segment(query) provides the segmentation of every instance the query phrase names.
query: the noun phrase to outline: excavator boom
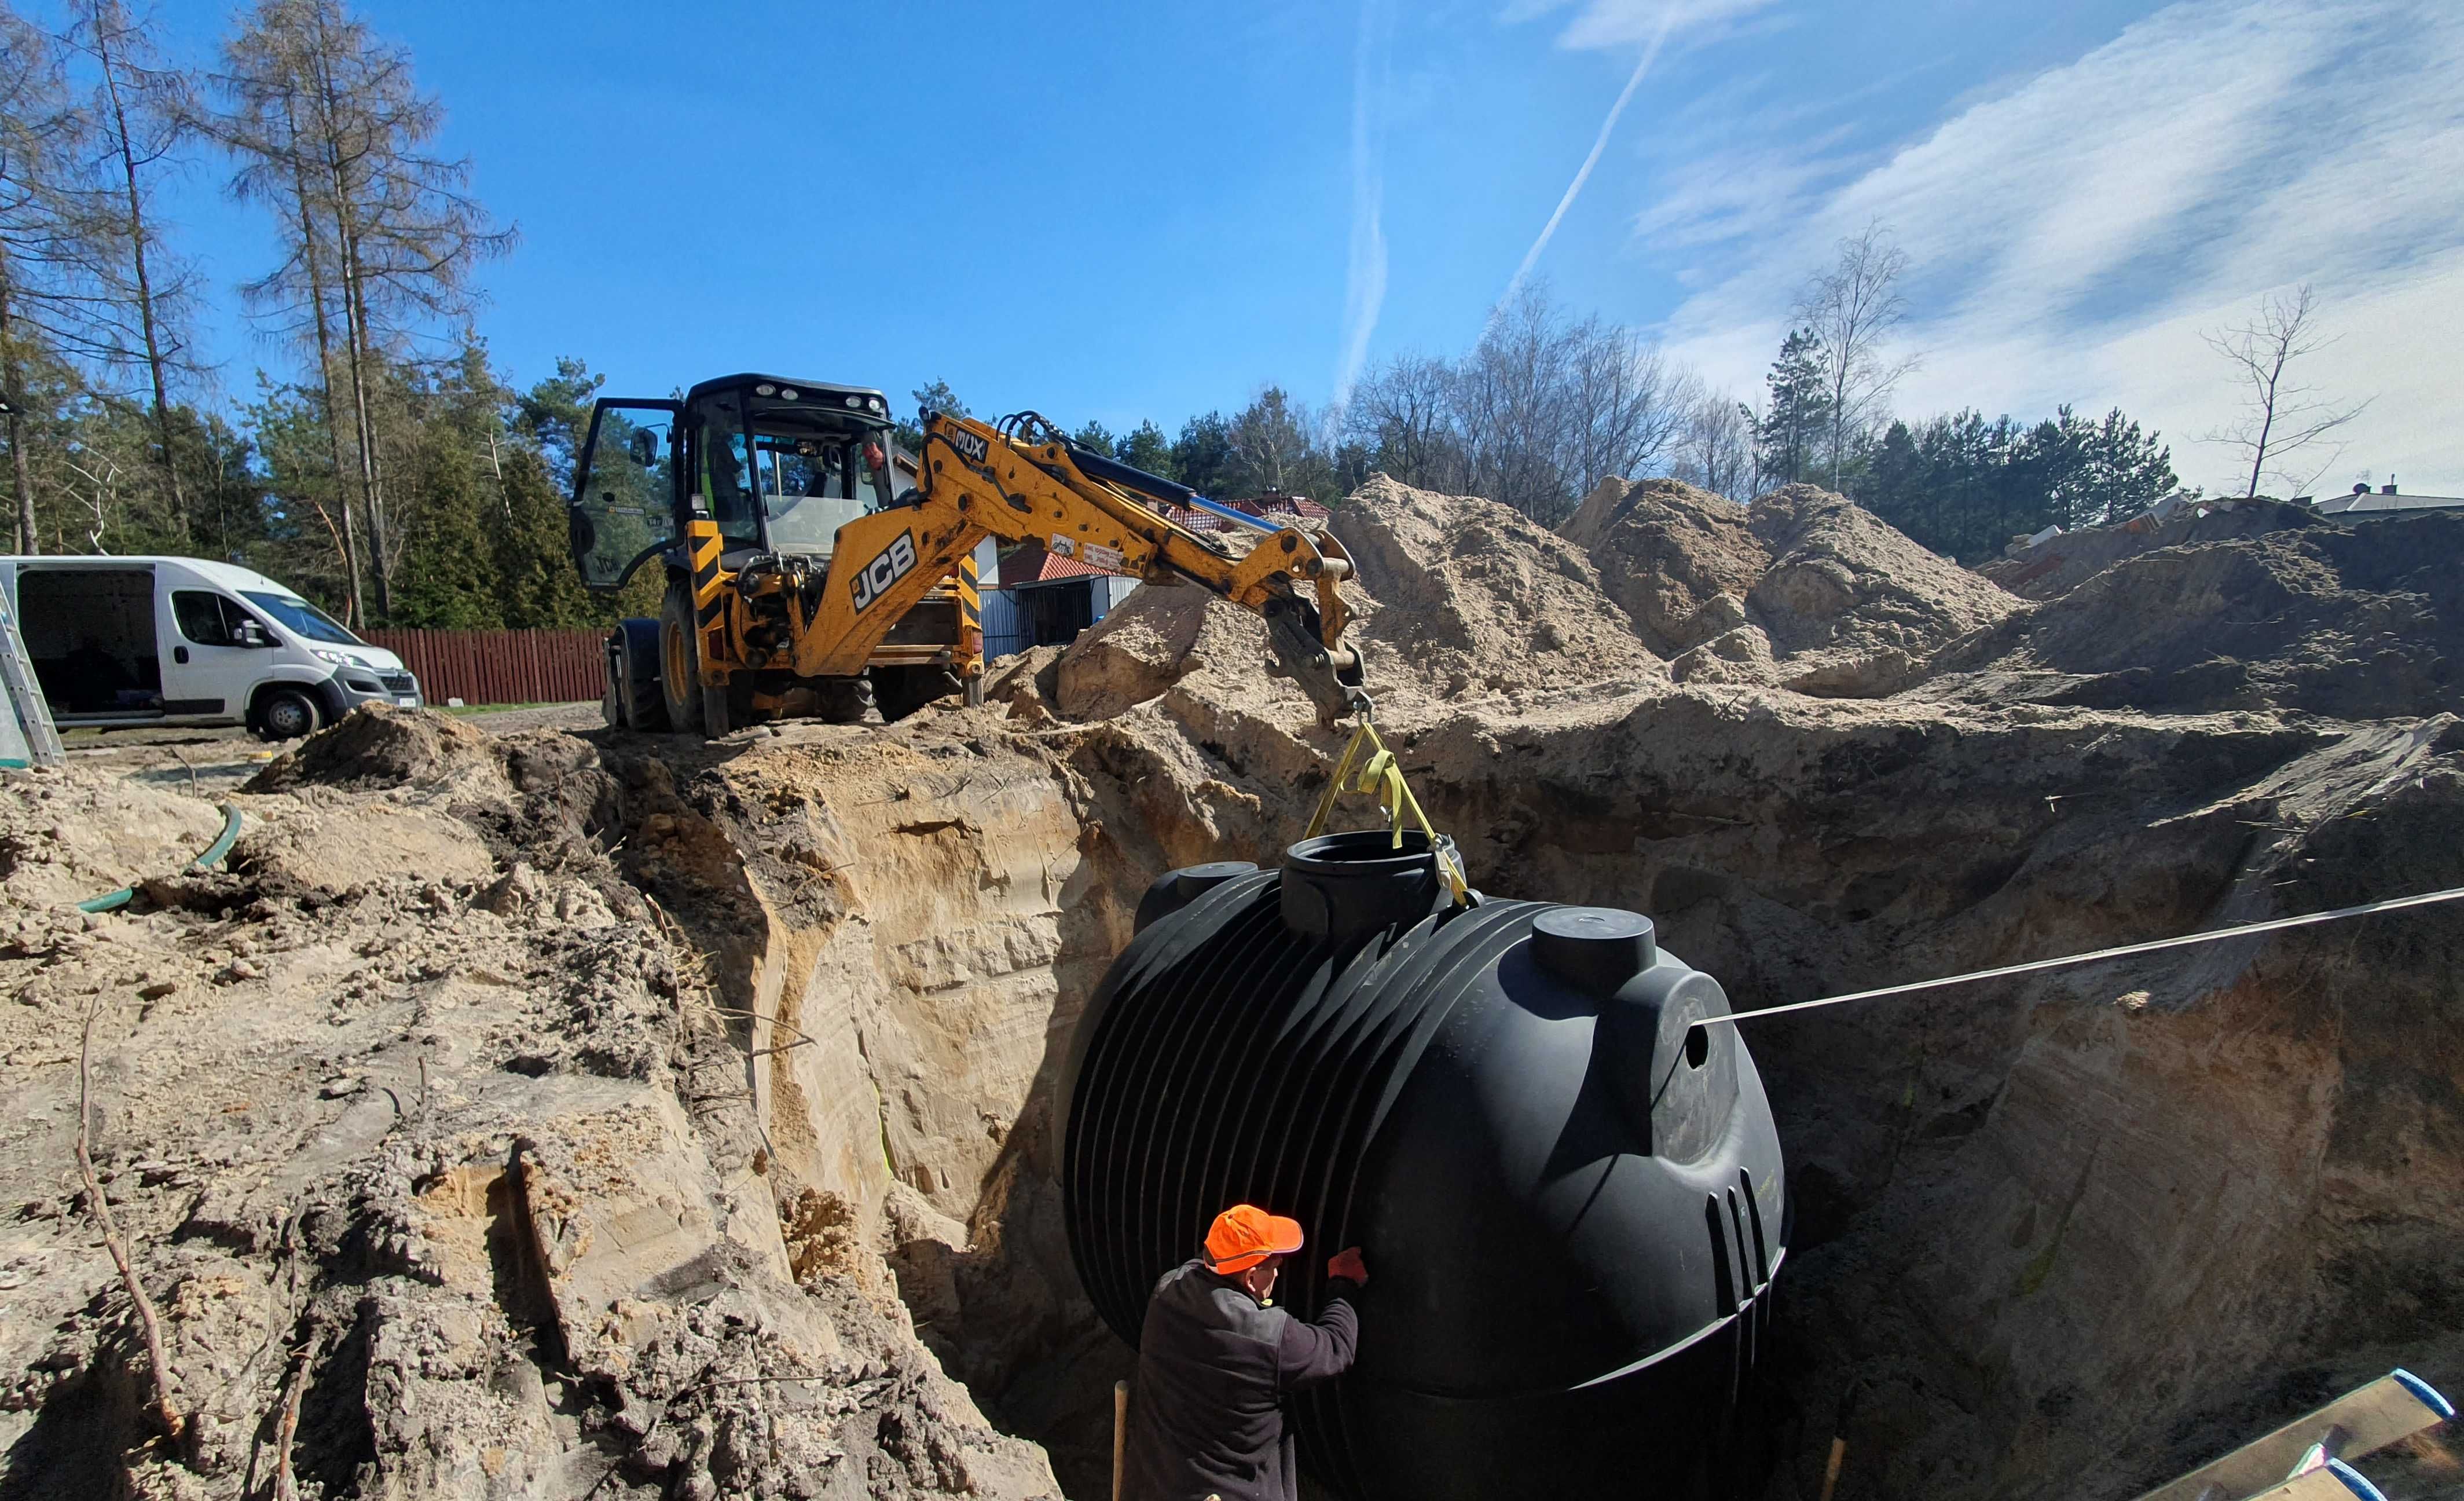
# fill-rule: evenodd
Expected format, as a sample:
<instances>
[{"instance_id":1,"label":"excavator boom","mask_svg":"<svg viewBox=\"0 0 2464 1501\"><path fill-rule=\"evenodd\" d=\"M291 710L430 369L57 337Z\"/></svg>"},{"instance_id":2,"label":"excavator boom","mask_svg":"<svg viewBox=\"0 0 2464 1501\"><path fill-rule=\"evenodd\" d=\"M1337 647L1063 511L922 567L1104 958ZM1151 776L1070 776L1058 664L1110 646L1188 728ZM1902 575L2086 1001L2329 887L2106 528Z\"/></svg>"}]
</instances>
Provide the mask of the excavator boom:
<instances>
[{"instance_id":1,"label":"excavator boom","mask_svg":"<svg viewBox=\"0 0 2464 1501\"><path fill-rule=\"evenodd\" d=\"M1309 695L1326 722L1369 709L1358 653L1344 639L1351 613L1336 585L1353 572L1352 559L1331 536L1266 523L1203 500L1188 489L1073 446L1052 424L1030 412L991 424L936 412L927 418L918 483L901 504L849 520L838 530L829 579L808 614L799 603L793 670L805 677L857 673L898 618L951 573L982 539L1039 543L1054 553L1153 583L1192 583L1263 616L1278 675L1289 675ZM1217 510L1257 533L1245 555L1175 523L1161 508L1172 503Z\"/></svg>"}]
</instances>

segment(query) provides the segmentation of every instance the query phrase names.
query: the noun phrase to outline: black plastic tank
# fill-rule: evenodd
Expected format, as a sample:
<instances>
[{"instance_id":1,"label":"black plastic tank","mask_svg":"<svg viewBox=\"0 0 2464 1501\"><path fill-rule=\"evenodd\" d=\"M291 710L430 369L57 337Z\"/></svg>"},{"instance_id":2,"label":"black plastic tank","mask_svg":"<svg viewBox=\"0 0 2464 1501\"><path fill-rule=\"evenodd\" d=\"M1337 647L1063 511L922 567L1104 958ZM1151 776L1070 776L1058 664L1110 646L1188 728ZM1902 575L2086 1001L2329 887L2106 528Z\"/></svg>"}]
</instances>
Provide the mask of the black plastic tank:
<instances>
[{"instance_id":1,"label":"black plastic tank","mask_svg":"<svg viewBox=\"0 0 2464 1501\"><path fill-rule=\"evenodd\" d=\"M1732 1490L1750 1448L1746 1401L1789 1222L1779 1143L1763 1086L1734 1026L1692 1027L1729 1009L1719 983L1657 947L1650 920L1632 912L1518 901L1449 902L1424 839L1373 832L1315 838L1290 848L1280 872L1221 863L1169 872L1144 895L1136 930L1083 1012L1062 1077L1061 1177L1070 1246L1085 1288L1111 1329L1134 1345L1153 1283L1197 1251L1212 1216L1238 1201L1300 1218L1310 1245L1285 1269L1279 1297L1305 1313L1319 1304L1328 1255L1357 1243L1370 1268L1354 1370L1293 1404L1304 1468L1320 1484L1354 1499L1716 1494Z\"/></svg>"}]
</instances>

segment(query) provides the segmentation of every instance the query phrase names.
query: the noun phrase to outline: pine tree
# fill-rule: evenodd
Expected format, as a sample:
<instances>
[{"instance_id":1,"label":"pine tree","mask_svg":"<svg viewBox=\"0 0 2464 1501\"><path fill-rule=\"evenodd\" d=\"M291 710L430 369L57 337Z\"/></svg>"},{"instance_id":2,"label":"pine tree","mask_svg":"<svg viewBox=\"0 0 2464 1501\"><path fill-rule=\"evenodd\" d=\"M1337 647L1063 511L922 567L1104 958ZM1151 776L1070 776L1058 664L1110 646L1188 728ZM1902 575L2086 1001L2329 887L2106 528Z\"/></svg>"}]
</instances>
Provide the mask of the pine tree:
<instances>
[{"instance_id":1,"label":"pine tree","mask_svg":"<svg viewBox=\"0 0 2464 1501\"><path fill-rule=\"evenodd\" d=\"M77 169L86 147L88 122L71 103L58 55L46 33L0 7L0 397L11 455L17 549L29 553L41 551L43 531L38 514L39 466L31 446L43 409L56 411L62 404L52 387L75 375L66 368L70 347L79 341L90 310L74 275L81 258L77 210Z\"/></svg>"},{"instance_id":2,"label":"pine tree","mask_svg":"<svg viewBox=\"0 0 2464 1501\"><path fill-rule=\"evenodd\" d=\"M1176 478L1171 442L1152 420L1146 420L1117 442L1116 456L1120 461L1147 473L1168 479Z\"/></svg>"},{"instance_id":3,"label":"pine tree","mask_svg":"<svg viewBox=\"0 0 2464 1501\"><path fill-rule=\"evenodd\" d=\"M1771 400L1756 439L1763 478L1767 484L1796 483L1814 475L1824 437L1830 429L1832 408L1825 353L1821 340L1809 330L1792 330L1767 378Z\"/></svg>"},{"instance_id":4,"label":"pine tree","mask_svg":"<svg viewBox=\"0 0 2464 1501\"><path fill-rule=\"evenodd\" d=\"M1233 479L1233 446L1230 426L1219 412L1213 411L1187 419L1172 447L1172 474L1177 482L1205 496L1216 497L1224 494L1227 483Z\"/></svg>"},{"instance_id":5,"label":"pine tree","mask_svg":"<svg viewBox=\"0 0 2464 1501\"><path fill-rule=\"evenodd\" d=\"M1116 456L1116 441L1112 433L1101 422L1090 420L1071 435L1071 442L1080 448L1088 450L1102 457L1111 458Z\"/></svg>"},{"instance_id":6,"label":"pine tree","mask_svg":"<svg viewBox=\"0 0 2464 1501\"><path fill-rule=\"evenodd\" d=\"M469 163L431 156L426 149L442 127L443 108L417 90L407 52L376 36L337 0L261 0L226 47L227 87L234 105L220 129L244 166L235 186L243 197L278 207L285 259L251 289L295 327L313 326L321 370L332 370L338 323L354 475L375 572L379 613L389 613L390 573L398 552L380 462L377 402L385 357L436 319L464 316L478 300L470 279L476 261L510 251L515 232L497 227L467 188ZM324 380L330 423L341 413L329 374Z\"/></svg>"}]
</instances>

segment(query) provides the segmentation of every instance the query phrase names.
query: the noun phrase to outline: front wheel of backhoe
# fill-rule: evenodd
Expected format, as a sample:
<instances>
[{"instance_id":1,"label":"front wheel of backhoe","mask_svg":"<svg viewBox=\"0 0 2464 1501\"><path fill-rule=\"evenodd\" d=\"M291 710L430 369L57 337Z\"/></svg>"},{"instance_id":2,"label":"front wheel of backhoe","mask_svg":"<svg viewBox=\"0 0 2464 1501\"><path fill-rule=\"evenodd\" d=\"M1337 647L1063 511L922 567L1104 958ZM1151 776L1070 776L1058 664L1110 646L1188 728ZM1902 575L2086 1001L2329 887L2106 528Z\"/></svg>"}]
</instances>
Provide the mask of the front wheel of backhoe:
<instances>
[{"instance_id":1,"label":"front wheel of backhoe","mask_svg":"<svg viewBox=\"0 0 2464 1501\"><path fill-rule=\"evenodd\" d=\"M699 681L698 636L689 582L679 579L671 582L662 608L659 632L661 695L669 727L679 732L697 732L703 727L703 696Z\"/></svg>"}]
</instances>

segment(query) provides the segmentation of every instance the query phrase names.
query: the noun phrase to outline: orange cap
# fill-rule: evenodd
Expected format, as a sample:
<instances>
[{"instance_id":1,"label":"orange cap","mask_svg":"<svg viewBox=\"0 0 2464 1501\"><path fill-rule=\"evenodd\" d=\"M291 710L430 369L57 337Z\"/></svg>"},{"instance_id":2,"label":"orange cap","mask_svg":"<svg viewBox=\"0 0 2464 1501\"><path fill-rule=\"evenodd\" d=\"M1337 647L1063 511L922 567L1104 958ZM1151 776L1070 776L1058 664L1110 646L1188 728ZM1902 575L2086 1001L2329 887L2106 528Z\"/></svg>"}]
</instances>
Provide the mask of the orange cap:
<instances>
[{"instance_id":1,"label":"orange cap","mask_svg":"<svg viewBox=\"0 0 2464 1501\"><path fill-rule=\"evenodd\" d=\"M1216 1217L1205 1240L1205 1247L1213 1271L1227 1275L1254 1268L1271 1256L1291 1254L1301 1249L1304 1243L1302 1228L1296 1220L1274 1216L1260 1208L1245 1203L1236 1205Z\"/></svg>"}]
</instances>

